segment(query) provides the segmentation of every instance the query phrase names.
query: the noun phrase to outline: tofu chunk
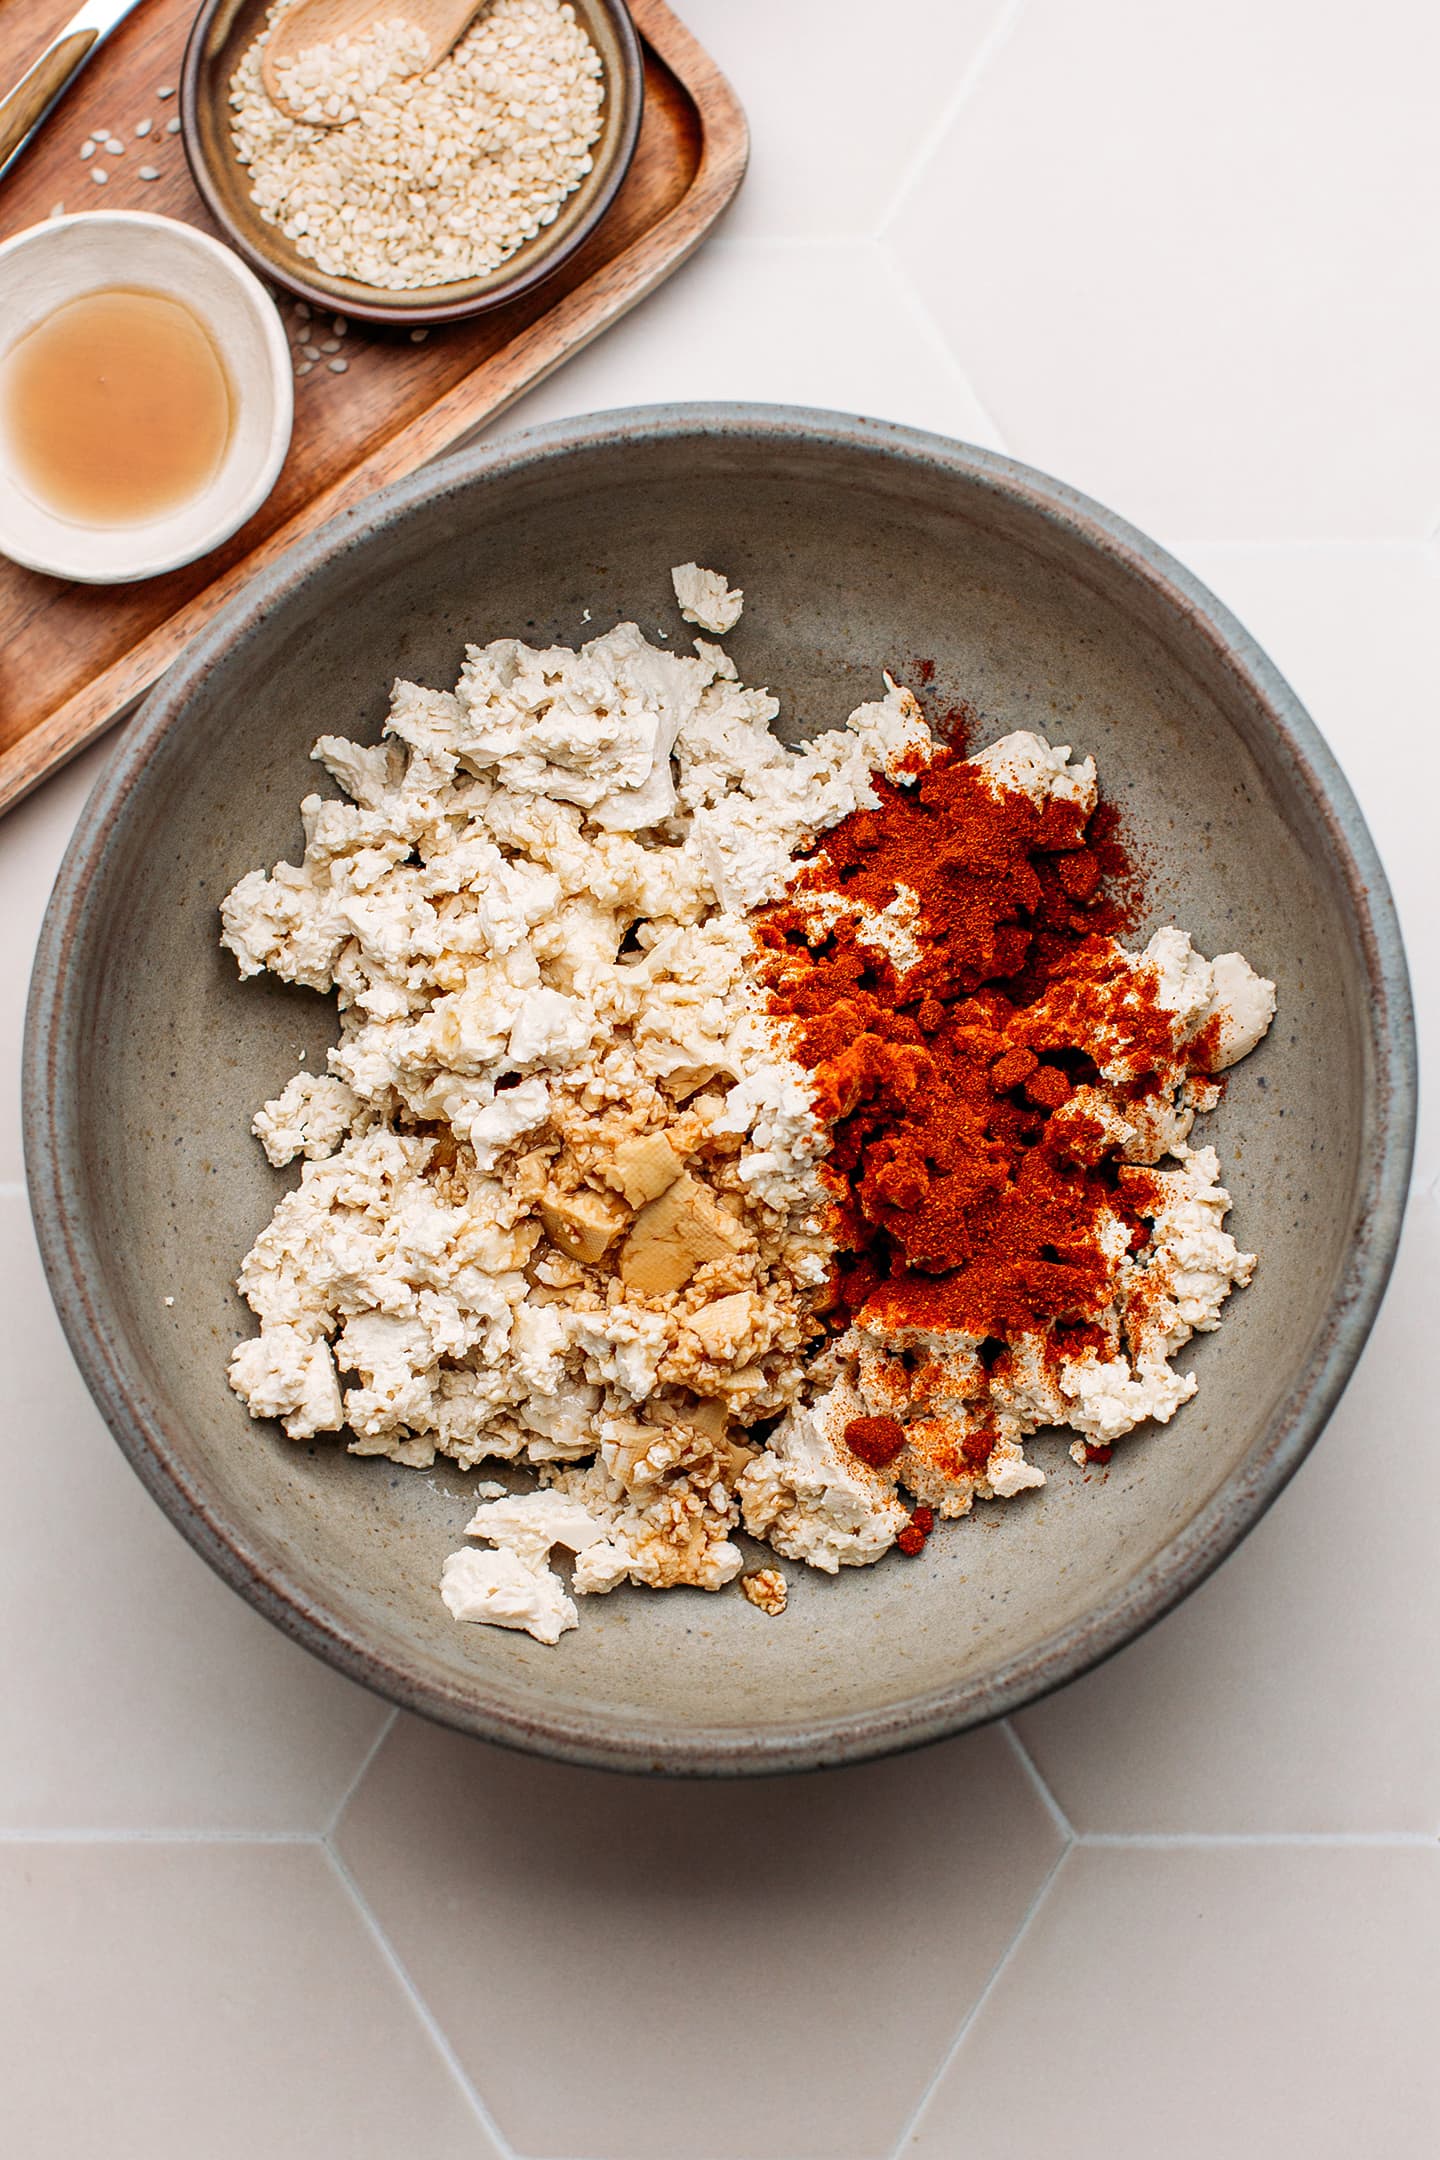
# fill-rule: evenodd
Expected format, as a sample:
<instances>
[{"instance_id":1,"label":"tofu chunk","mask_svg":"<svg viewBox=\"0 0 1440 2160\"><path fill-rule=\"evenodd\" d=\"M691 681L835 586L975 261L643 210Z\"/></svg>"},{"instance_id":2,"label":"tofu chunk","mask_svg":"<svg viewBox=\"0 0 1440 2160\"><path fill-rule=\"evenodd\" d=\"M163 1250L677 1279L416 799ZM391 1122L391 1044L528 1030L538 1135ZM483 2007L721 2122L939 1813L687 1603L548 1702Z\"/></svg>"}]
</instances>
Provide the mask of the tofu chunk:
<instances>
[{"instance_id":1,"label":"tofu chunk","mask_svg":"<svg viewBox=\"0 0 1440 2160\"><path fill-rule=\"evenodd\" d=\"M725 1211L710 1188L685 1171L659 1196L640 1210L619 1254L619 1272L625 1287L642 1295L659 1296L682 1289L701 1265L733 1254L749 1243L749 1234L734 1217Z\"/></svg>"},{"instance_id":2,"label":"tofu chunk","mask_svg":"<svg viewBox=\"0 0 1440 2160\"><path fill-rule=\"evenodd\" d=\"M676 1180L684 1169L684 1159L664 1132L639 1135L623 1142L615 1150L611 1169L630 1207L639 1208L662 1195Z\"/></svg>"},{"instance_id":3,"label":"tofu chunk","mask_svg":"<svg viewBox=\"0 0 1440 2160\"><path fill-rule=\"evenodd\" d=\"M595 1266L604 1259L631 1220L631 1211L617 1197L586 1188L562 1195L550 1190L541 1201L539 1213L547 1235L560 1251L572 1260Z\"/></svg>"},{"instance_id":4,"label":"tofu chunk","mask_svg":"<svg viewBox=\"0 0 1440 2160\"><path fill-rule=\"evenodd\" d=\"M700 1341L707 1357L721 1362L735 1360L742 1347L749 1345L756 1328L759 1302L750 1291L741 1291L715 1300L689 1316L686 1325Z\"/></svg>"}]
</instances>

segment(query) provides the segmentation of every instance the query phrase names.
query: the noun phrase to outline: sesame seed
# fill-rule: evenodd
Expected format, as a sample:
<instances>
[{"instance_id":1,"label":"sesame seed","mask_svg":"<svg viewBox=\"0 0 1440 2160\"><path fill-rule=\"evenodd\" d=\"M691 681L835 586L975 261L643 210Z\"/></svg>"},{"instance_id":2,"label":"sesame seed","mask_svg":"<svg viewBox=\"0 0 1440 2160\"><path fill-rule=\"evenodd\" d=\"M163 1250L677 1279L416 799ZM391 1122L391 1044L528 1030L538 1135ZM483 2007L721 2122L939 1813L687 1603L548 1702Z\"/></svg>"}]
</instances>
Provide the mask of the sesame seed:
<instances>
[{"instance_id":1,"label":"sesame seed","mask_svg":"<svg viewBox=\"0 0 1440 2160\"><path fill-rule=\"evenodd\" d=\"M311 321L312 311L308 303L302 300L297 304L296 311L298 318L303 322Z\"/></svg>"},{"instance_id":2,"label":"sesame seed","mask_svg":"<svg viewBox=\"0 0 1440 2160\"><path fill-rule=\"evenodd\" d=\"M337 316L333 318L331 326L333 334L338 338L344 338L348 333L349 326L347 320L342 316Z\"/></svg>"},{"instance_id":3,"label":"sesame seed","mask_svg":"<svg viewBox=\"0 0 1440 2160\"><path fill-rule=\"evenodd\" d=\"M145 182L153 182L158 180L160 176L158 169L147 165L139 168L139 178Z\"/></svg>"},{"instance_id":4,"label":"sesame seed","mask_svg":"<svg viewBox=\"0 0 1440 2160\"><path fill-rule=\"evenodd\" d=\"M334 373L339 374L346 372L348 364L344 359L331 359L328 363L329 370Z\"/></svg>"},{"instance_id":5,"label":"sesame seed","mask_svg":"<svg viewBox=\"0 0 1440 2160\"><path fill-rule=\"evenodd\" d=\"M312 362L320 359L320 348L310 343L304 343L300 349L303 357Z\"/></svg>"},{"instance_id":6,"label":"sesame seed","mask_svg":"<svg viewBox=\"0 0 1440 2160\"><path fill-rule=\"evenodd\" d=\"M253 40L229 79L232 137L258 211L322 271L394 292L487 276L548 223L593 167L591 148L602 130L603 65L574 8L546 0L494 0L446 57L422 74L414 50L418 33L396 0L367 33L313 46L279 71L278 90L300 121L271 102L261 74L262 46ZM300 123L336 122L338 135Z\"/></svg>"},{"instance_id":7,"label":"sesame seed","mask_svg":"<svg viewBox=\"0 0 1440 2160\"><path fill-rule=\"evenodd\" d=\"M49 213L49 217L52 219L58 218L64 215L65 207L63 200L54 204Z\"/></svg>"},{"instance_id":8,"label":"sesame seed","mask_svg":"<svg viewBox=\"0 0 1440 2160\"><path fill-rule=\"evenodd\" d=\"M174 86L166 84L157 87L156 95L161 100L167 100L174 95Z\"/></svg>"},{"instance_id":9,"label":"sesame seed","mask_svg":"<svg viewBox=\"0 0 1440 2160\"><path fill-rule=\"evenodd\" d=\"M115 137L110 137L105 143L104 147L108 154L115 156L124 154L125 148L123 141Z\"/></svg>"},{"instance_id":10,"label":"sesame seed","mask_svg":"<svg viewBox=\"0 0 1440 2160\"><path fill-rule=\"evenodd\" d=\"M101 185L106 184L108 180L108 173L103 167L91 166L90 175L93 183Z\"/></svg>"},{"instance_id":11,"label":"sesame seed","mask_svg":"<svg viewBox=\"0 0 1440 2160\"><path fill-rule=\"evenodd\" d=\"M419 327L412 330L410 334L410 341L416 343L423 343L430 335L428 327Z\"/></svg>"},{"instance_id":12,"label":"sesame seed","mask_svg":"<svg viewBox=\"0 0 1440 2160\"><path fill-rule=\"evenodd\" d=\"M297 363L295 372L298 377L303 377L313 371L314 362L302 359Z\"/></svg>"},{"instance_id":13,"label":"sesame seed","mask_svg":"<svg viewBox=\"0 0 1440 2160\"><path fill-rule=\"evenodd\" d=\"M136 124L134 132L137 139L142 139L149 135L153 124L151 120L147 117Z\"/></svg>"},{"instance_id":14,"label":"sesame seed","mask_svg":"<svg viewBox=\"0 0 1440 2160\"><path fill-rule=\"evenodd\" d=\"M340 351L340 341L334 337L321 341L320 352L327 354L332 354Z\"/></svg>"},{"instance_id":15,"label":"sesame seed","mask_svg":"<svg viewBox=\"0 0 1440 2160\"><path fill-rule=\"evenodd\" d=\"M171 135L178 134L181 128L181 121L177 115L166 122L166 132Z\"/></svg>"},{"instance_id":16,"label":"sesame seed","mask_svg":"<svg viewBox=\"0 0 1440 2160\"><path fill-rule=\"evenodd\" d=\"M90 139L98 145L104 142L112 132L108 127L100 127L92 130Z\"/></svg>"},{"instance_id":17,"label":"sesame seed","mask_svg":"<svg viewBox=\"0 0 1440 2160\"><path fill-rule=\"evenodd\" d=\"M89 161L93 156L98 145L92 140L87 140L81 147L79 153L80 159Z\"/></svg>"}]
</instances>

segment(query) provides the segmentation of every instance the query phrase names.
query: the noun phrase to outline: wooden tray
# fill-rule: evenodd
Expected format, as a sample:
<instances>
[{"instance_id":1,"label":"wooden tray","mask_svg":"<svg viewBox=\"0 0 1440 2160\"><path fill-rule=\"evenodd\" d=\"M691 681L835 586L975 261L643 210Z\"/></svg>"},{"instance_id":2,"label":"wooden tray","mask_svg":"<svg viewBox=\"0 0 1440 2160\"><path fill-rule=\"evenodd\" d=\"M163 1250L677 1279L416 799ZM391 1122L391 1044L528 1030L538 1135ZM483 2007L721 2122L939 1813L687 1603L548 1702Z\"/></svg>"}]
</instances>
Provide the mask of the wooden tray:
<instances>
[{"instance_id":1,"label":"wooden tray","mask_svg":"<svg viewBox=\"0 0 1440 2160\"><path fill-rule=\"evenodd\" d=\"M88 588L31 573L0 558L0 812L120 718L234 592L299 538L384 484L418 467L511 403L659 285L695 248L741 184L749 145L743 113L720 71L662 0L630 0L646 61L646 110L633 166L611 212L577 256L537 291L476 322L432 330L423 343L350 325L340 347L296 383L296 430L286 470L266 506L219 551L178 572L132 587ZM213 230L190 181L179 136L166 133L179 99L158 100L158 86L177 83L193 9L188 0L143 0L98 54L0 185L0 240L36 223L62 202L67 212L130 207L158 211ZM74 9L74 0L0 0L0 82L12 82ZM109 178L97 186L78 150L91 131L103 124L126 144L123 156L97 155ZM304 326L286 296L282 311L293 342L332 335L329 321ZM133 128L147 116L155 125L138 141ZM158 169L158 180L140 179L143 164ZM345 372L331 372L329 358L344 358Z\"/></svg>"}]
</instances>

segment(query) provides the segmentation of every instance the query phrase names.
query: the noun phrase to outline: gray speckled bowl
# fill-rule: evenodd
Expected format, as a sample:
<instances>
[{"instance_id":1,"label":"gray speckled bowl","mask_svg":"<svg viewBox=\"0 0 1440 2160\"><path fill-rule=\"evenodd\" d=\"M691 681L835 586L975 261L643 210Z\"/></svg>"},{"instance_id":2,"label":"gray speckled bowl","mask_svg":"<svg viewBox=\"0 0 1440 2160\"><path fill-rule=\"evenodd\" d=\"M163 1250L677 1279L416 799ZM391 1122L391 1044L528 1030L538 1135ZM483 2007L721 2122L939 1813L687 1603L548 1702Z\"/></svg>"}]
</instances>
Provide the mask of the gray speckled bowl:
<instances>
[{"instance_id":1,"label":"gray speckled bowl","mask_svg":"<svg viewBox=\"0 0 1440 2160\"><path fill-rule=\"evenodd\" d=\"M295 1638L396 1700L475 1733L586 1763L724 1774L844 1762L936 1737L1013 1708L1085 1669L1171 1607L1234 1547L1294 1471L1330 1412L1371 1325L1396 1245L1413 1136L1414 1053L1402 948L1382 873L1351 794L1301 708L1238 624L1159 549L1073 491L998 458L924 435L824 413L698 406L607 415L461 455L348 512L242 595L151 695L91 798L63 866L42 936L30 1012L26 1080L31 1189L49 1278L74 1351L114 1434L155 1497L223 1576ZM395 1469L254 1425L225 1383L227 1353L249 1319L230 1285L238 1260L284 1186L247 1132L253 1109L335 1037L330 1004L268 980L241 986L217 943L217 903L244 870L300 851L299 798L317 782L307 749L321 730L374 735L394 672L451 685L466 641L512 632L572 640L625 614L677 633L667 568L692 556L745 585L748 611L729 642L745 680L769 683L802 727L834 722L875 689L880 669L934 662L931 697L978 707L983 739L1023 724L1098 755L1104 782L1153 860L1153 918L1179 920L1207 951L1236 945L1279 982L1280 1014L1267 1044L1235 1072L1211 1128L1230 1176L1236 1236L1263 1259L1217 1335L1189 1346L1201 1392L1171 1425L1127 1440L1104 1475L1077 1470L1059 1440L1036 1443L1047 1489L944 1529L920 1560L796 1581L786 1617L770 1620L736 1595L626 1591L590 1601L560 1647L450 1621L435 1591L442 1556L460 1543L470 1478Z\"/></svg>"}]
</instances>

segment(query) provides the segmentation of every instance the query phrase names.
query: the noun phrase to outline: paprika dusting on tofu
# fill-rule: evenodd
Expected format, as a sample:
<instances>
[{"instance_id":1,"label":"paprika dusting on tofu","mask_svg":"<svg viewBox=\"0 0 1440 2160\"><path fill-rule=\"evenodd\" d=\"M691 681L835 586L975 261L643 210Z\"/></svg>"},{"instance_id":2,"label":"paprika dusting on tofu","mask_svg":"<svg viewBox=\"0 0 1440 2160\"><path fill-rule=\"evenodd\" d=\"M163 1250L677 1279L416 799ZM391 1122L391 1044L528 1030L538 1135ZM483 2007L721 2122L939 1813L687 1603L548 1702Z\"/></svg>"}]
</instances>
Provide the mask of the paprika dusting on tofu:
<instances>
[{"instance_id":1,"label":"paprika dusting on tofu","mask_svg":"<svg viewBox=\"0 0 1440 2160\"><path fill-rule=\"evenodd\" d=\"M944 746L912 774L875 782L880 807L844 818L759 928L772 1012L791 1021L791 1055L812 1074L817 1112L832 1134L823 1174L834 1203L833 1320L895 1335L909 1329L968 1338L996 1360L1016 1338L1041 1338L1049 1367L1105 1340L1096 1324L1113 1300L1116 1260L1146 1242L1147 1175L1112 1160L1114 1113L1088 1084L1102 1071L1138 1113L1211 1065L1217 1047L1215 1023L1185 1037L1181 1015L1160 1002L1159 977L1114 942L1137 912L1139 881L1107 810L1012 788ZM895 1461L908 1436L896 1417L862 1416L846 1425L846 1446L873 1469ZM903 968L865 927L900 900L916 954ZM982 1474L998 1435L985 1421L949 1453L952 1475Z\"/></svg>"}]
</instances>

